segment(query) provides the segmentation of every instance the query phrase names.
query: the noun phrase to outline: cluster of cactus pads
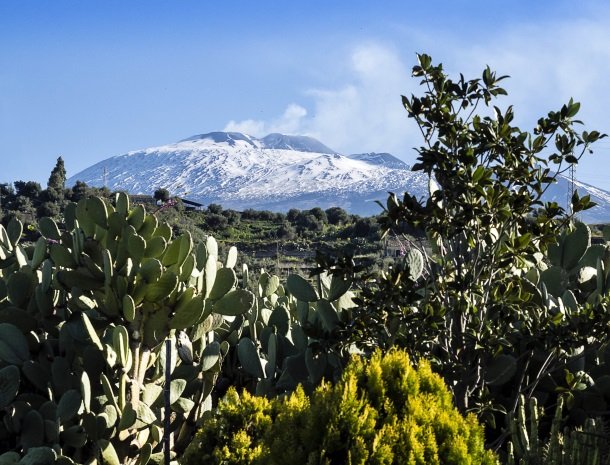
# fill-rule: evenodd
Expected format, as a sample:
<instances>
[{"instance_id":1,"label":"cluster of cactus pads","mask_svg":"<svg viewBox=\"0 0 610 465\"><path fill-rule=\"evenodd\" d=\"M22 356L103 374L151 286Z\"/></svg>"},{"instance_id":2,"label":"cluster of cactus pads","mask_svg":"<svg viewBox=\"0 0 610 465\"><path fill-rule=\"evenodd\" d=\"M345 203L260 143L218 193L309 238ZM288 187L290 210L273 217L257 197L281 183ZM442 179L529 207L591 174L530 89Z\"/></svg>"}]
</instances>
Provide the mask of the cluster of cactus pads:
<instances>
[{"instance_id":1,"label":"cluster of cactus pads","mask_svg":"<svg viewBox=\"0 0 610 465\"><path fill-rule=\"evenodd\" d=\"M338 379L349 357L341 348L339 332L351 319L352 294L349 290L352 281L341 276L321 275L318 280L318 291L305 279L297 275L289 275L285 287L277 276L262 272L258 282L257 298L253 311L237 317L236 333L232 334L233 342L237 342L235 354L223 374L234 381L237 375L248 380L242 383L231 382L232 385L253 385L253 391L260 395L272 396L295 389L301 383L309 392L324 379L334 381ZM246 325L240 325L243 319L248 320Z\"/></svg>"},{"instance_id":2,"label":"cluster of cactus pads","mask_svg":"<svg viewBox=\"0 0 610 465\"><path fill-rule=\"evenodd\" d=\"M538 265L530 270L527 277L542 290L543 297L561 310L565 308L574 309L580 304L588 303L593 304L610 290L610 250L607 244L591 244L591 232L588 226L583 223L576 223L563 231L558 238L558 243L549 248L547 256L548 264L541 261ZM610 241L610 228L605 228L604 237L606 241Z\"/></svg>"},{"instance_id":3,"label":"cluster of cactus pads","mask_svg":"<svg viewBox=\"0 0 610 465\"><path fill-rule=\"evenodd\" d=\"M113 206L96 196L68 206L65 212L65 229L46 217L40 221L41 236L32 247L19 245L23 225L13 219L6 229L0 225L0 451L0 464L102 463L136 465L162 461L163 388L170 388L171 418L170 428L174 451L184 448L203 413L212 407L210 396L230 343L215 337L215 330L226 331L233 321L255 308L256 295L240 287L234 268L238 252L232 247L224 265L218 262L218 247L213 238L195 248L189 234L173 238L171 229L139 206L130 209L128 197L119 193ZM165 386L166 359L163 341L179 336L192 347L192 361L179 358L175 342L171 359L171 386Z\"/></svg>"},{"instance_id":4,"label":"cluster of cactus pads","mask_svg":"<svg viewBox=\"0 0 610 465\"><path fill-rule=\"evenodd\" d=\"M556 244L550 247L546 258L529 270L526 276L537 287L534 298L539 299L548 312L552 322L559 326L563 325L571 331L573 338L586 327L588 321L598 320L602 328L608 325L608 296L610 292L610 226L606 226L603 231L603 242L595 244L591 244L591 232L588 226L582 223L575 223L561 233ZM576 399L570 399L570 408L577 407L587 412L606 411L610 402L610 347L603 329L601 333L595 334L588 332L579 336L583 341L583 346L574 348L566 355L569 361L567 368L573 373L586 373L587 383L581 385L580 394Z\"/></svg>"},{"instance_id":5,"label":"cluster of cactus pads","mask_svg":"<svg viewBox=\"0 0 610 465\"><path fill-rule=\"evenodd\" d=\"M248 269L243 265L241 286L236 272L237 250L231 246L224 264L220 262L217 242L211 237L195 247L189 233L174 238L171 228L140 206L130 207L127 195L118 193L114 205L94 196L66 207L63 227L44 217L39 224L41 236L34 245L21 245L22 226L16 219L0 229L0 450L0 465L88 464L137 465L161 462L164 431L164 390L169 390L172 451L179 454L185 448L206 411L212 410L212 393L224 381L270 396L295 389L300 382L312 388L323 379L338 379L348 356L339 349L340 331L351 318L351 282L339 276L320 275L317 292L307 280L292 274L284 287L277 276L262 272L254 293L247 289ZM171 341L170 384L166 384L166 340Z\"/></svg>"}]
</instances>

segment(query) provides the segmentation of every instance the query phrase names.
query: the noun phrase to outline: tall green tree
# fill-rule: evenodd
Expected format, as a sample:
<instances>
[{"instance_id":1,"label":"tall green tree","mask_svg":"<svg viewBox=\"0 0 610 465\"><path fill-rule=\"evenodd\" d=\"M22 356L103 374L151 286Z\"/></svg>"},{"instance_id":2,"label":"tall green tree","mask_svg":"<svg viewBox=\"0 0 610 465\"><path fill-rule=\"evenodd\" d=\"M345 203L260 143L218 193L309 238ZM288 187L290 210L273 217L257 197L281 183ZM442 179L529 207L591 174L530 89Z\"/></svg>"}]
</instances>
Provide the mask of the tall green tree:
<instances>
[{"instance_id":1,"label":"tall green tree","mask_svg":"<svg viewBox=\"0 0 610 465\"><path fill-rule=\"evenodd\" d=\"M90 187L84 182L79 180L74 184L69 192L69 196L70 200L77 203L80 199L90 197L88 196L94 195L94 189Z\"/></svg>"},{"instance_id":2,"label":"tall green tree","mask_svg":"<svg viewBox=\"0 0 610 465\"><path fill-rule=\"evenodd\" d=\"M7 210L7 205L13 200L14 196L14 190L12 186L8 183L0 183L0 216L3 211Z\"/></svg>"},{"instance_id":3,"label":"tall green tree","mask_svg":"<svg viewBox=\"0 0 610 465\"><path fill-rule=\"evenodd\" d=\"M421 80L423 96L402 97L404 107L419 129L423 138L413 170L428 174L430 183L430 197L423 201L407 193L401 198L393 194L388 198L382 222L385 231L399 233L407 226L418 229L427 237L429 248L403 237L413 251L388 272L372 278L361 294L362 307L357 313L353 330L356 340L365 345L402 345L414 356L432 359L453 391L456 402L462 411L474 410L493 423L495 414L516 408L518 395L526 391L530 395L541 380L552 370L561 369L568 350L582 344L582 338L575 333L572 339L557 339L558 327L569 327L567 319L558 322L542 301L533 298L541 293L524 274L539 263L549 247L557 241L558 230L571 223L573 213L593 206L588 197L573 195L569 215L557 202L544 202L543 195L560 174L579 161L597 140L606 136L596 131L577 132L579 104L572 101L541 118L531 134L514 125L515 114L511 105L501 108L494 104L497 97L508 94L500 85L507 76L497 76L488 66L478 79L452 79L426 55L420 55L412 75ZM502 392L502 382L516 373L522 373L521 380ZM595 316L579 319L591 325L600 323ZM542 363L547 355L553 363ZM539 353L544 354L541 362L536 359Z\"/></svg>"},{"instance_id":4,"label":"tall green tree","mask_svg":"<svg viewBox=\"0 0 610 465\"><path fill-rule=\"evenodd\" d=\"M63 201L65 197L66 170L61 155L57 160L56 164L50 175L47 186L47 196L49 201Z\"/></svg>"}]
</instances>

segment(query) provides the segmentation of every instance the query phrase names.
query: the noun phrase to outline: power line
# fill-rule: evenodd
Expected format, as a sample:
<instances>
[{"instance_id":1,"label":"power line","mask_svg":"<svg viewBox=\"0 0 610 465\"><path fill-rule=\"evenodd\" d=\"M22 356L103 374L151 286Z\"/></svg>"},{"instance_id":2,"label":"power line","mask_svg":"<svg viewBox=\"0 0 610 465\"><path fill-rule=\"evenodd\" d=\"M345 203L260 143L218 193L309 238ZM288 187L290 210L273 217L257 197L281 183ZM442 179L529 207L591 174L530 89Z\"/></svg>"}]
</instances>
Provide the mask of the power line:
<instances>
[{"instance_id":1,"label":"power line","mask_svg":"<svg viewBox=\"0 0 610 465\"><path fill-rule=\"evenodd\" d=\"M569 209L569 211L571 215L575 212L573 212L572 200L575 190L575 168L573 163L570 167L570 179L568 192L567 205Z\"/></svg>"}]
</instances>

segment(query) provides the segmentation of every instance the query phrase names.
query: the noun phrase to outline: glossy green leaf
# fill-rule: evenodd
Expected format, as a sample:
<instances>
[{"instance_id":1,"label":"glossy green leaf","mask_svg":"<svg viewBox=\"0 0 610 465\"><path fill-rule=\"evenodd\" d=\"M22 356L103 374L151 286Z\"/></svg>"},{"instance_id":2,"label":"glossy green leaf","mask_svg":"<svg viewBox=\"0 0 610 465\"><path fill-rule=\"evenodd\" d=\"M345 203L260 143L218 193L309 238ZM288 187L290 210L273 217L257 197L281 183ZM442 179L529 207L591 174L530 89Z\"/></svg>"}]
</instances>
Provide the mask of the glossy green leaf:
<instances>
[{"instance_id":1,"label":"glossy green leaf","mask_svg":"<svg viewBox=\"0 0 610 465\"><path fill-rule=\"evenodd\" d=\"M345 279L344 277L336 275L332 277L330 289L328 294L327 299L332 302L338 299L348 291L351 286L352 282L350 279Z\"/></svg>"}]
</instances>

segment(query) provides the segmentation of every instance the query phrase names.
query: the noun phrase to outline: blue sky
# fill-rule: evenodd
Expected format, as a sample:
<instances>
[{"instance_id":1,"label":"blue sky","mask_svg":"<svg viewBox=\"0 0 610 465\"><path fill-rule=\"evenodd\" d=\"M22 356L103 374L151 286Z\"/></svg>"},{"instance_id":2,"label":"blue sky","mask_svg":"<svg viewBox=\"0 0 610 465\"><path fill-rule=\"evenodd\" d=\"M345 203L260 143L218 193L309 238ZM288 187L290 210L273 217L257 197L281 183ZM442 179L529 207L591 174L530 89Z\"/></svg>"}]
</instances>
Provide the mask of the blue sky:
<instances>
[{"instance_id":1,"label":"blue sky","mask_svg":"<svg viewBox=\"0 0 610 465\"><path fill-rule=\"evenodd\" d=\"M69 176L105 158L141 148L170 143L194 134L220 130L239 130L260 136L270 132L310 134L339 152L388 151L411 163L414 159L413 147L419 145L418 134L400 106L400 93L418 92L416 83L408 74L420 50L443 62L450 73L464 72L468 78L477 76L485 65L512 77L505 85L510 95L501 104L514 104L519 124L531 129L537 118L573 97L582 103L581 117L589 128L609 133L610 9L599 1L386 1L217 2L195 1L132 1L0 0L0 181L35 180L45 184L58 156L63 156ZM603 141L577 171L578 179L610 190L610 143Z\"/></svg>"}]
</instances>

